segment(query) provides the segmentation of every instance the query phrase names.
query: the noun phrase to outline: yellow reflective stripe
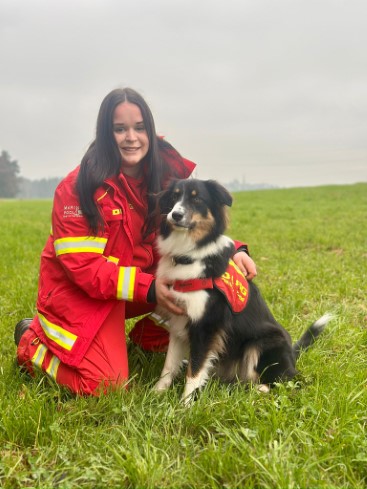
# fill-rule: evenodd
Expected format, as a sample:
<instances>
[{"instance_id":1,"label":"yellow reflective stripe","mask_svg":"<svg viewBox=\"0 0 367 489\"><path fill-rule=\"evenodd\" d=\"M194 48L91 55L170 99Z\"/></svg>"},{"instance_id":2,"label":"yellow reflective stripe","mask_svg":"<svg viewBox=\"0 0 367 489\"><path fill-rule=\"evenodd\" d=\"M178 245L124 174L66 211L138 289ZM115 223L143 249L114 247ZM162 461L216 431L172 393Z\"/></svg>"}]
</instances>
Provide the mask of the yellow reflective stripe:
<instances>
[{"instance_id":1,"label":"yellow reflective stripe","mask_svg":"<svg viewBox=\"0 0 367 489\"><path fill-rule=\"evenodd\" d=\"M108 191L107 191L96 200L98 201L102 199L107 195Z\"/></svg>"},{"instance_id":2,"label":"yellow reflective stripe","mask_svg":"<svg viewBox=\"0 0 367 489\"><path fill-rule=\"evenodd\" d=\"M119 262L119 258L111 256L106 257L105 255L106 260L109 261L110 261L117 264Z\"/></svg>"},{"instance_id":3,"label":"yellow reflective stripe","mask_svg":"<svg viewBox=\"0 0 367 489\"><path fill-rule=\"evenodd\" d=\"M43 329L47 337L51 339L60 346L65 349L69 351L71 350L77 338L77 336L73 334L59 326L52 323L45 318L42 314L38 313L38 315L42 329Z\"/></svg>"},{"instance_id":4,"label":"yellow reflective stripe","mask_svg":"<svg viewBox=\"0 0 367 489\"><path fill-rule=\"evenodd\" d=\"M42 365L46 354L48 350L46 346L40 343L31 360L34 366L38 367L38 368L42 369ZM57 373L60 361L55 355L53 355L49 364L48 369L47 367L46 372L52 379L56 380Z\"/></svg>"},{"instance_id":5,"label":"yellow reflective stripe","mask_svg":"<svg viewBox=\"0 0 367 489\"><path fill-rule=\"evenodd\" d=\"M47 369L46 368L46 373L52 378L55 380L57 380L56 379L58 368L60 364L60 360L55 356L53 356Z\"/></svg>"},{"instance_id":6,"label":"yellow reflective stripe","mask_svg":"<svg viewBox=\"0 0 367 489\"><path fill-rule=\"evenodd\" d=\"M132 301L134 297L134 293L136 272L136 267L120 267L118 280L117 293L117 299Z\"/></svg>"},{"instance_id":7,"label":"yellow reflective stripe","mask_svg":"<svg viewBox=\"0 0 367 489\"><path fill-rule=\"evenodd\" d=\"M61 238L54 241L54 245L55 251L57 256L68 253L92 252L93 253L103 254L104 249L107 242L107 238L94 237L82 236L83 237Z\"/></svg>"},{"instance_id":8,"label":"yellow reflective stripe","mask_svg":"<svg viewBox=\"0 0 367 489\"><path fill-rule=\"evenodd\" d=\"M32 363L37 367L42 368L42 364L46 353L47 352L47 348L45 345L41 344L39 344L39 345L31 360Z\"/></svg>"}]
</instances>

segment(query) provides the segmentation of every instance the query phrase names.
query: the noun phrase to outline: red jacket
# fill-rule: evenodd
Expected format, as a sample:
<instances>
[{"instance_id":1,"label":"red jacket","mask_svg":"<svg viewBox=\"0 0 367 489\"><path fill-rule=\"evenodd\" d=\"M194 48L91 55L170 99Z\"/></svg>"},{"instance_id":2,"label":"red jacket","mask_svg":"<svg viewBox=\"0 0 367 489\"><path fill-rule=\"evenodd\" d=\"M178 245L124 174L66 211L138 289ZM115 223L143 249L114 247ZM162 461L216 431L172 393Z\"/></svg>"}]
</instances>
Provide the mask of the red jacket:
<instances>
[{"instance_id":1,"label":"red jacket","mask_svg":"<svg viewBox=\"0 0 367 489\"><path fill-rule=\"evenodd\" d=\"M155 238L154 233L143 241L141 231L147 214L146 191L145 186L135 185L135 193L131 188L126 178L122 173L111 179L106 180L103 186L95 192L95 198L99 205L106 225L103 234L91 237L88 223L82 213L75 187L79 167L73 171L60 183L55 192L52 214L52 230L41 256L40 273L37 306L37 315L31 325L41 340L63 363L77 367L98 330L114 306L116 299L125 301L146 302L147 294L154 277L151 272L155 267L157 260L153 245ZM187 178L194 169L195 164L172 153L169 161L175 168L181 178Z\"/></svg>"}]
</instances>

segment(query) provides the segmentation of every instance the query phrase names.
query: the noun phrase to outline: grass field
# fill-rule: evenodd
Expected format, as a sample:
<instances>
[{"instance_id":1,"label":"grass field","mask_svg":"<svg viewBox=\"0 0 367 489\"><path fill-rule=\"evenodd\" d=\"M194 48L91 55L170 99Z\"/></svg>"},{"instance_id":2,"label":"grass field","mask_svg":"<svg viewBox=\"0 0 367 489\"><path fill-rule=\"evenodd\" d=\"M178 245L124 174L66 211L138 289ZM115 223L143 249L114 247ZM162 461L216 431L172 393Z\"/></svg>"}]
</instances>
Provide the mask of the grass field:
<instances>
[{"instance_id":1,"label":"grass field","mask_svg":"<svg viewBox=\"0 0 367 489\"><path fill-rule=\"evenodd\" d=\"M150 390L158 377L163 363L163 354L146 354L134 348L130 356L131 387L128 391L114 392L98 399L74 397L44 377L31 380L14 366L13 326L20 319L34 314L40 252L49 232L51 201L0 201L1 243L0 322L0 488L218 488L365 488L367 484L367 282L367 183L358 185L258 191L235 194L229 235L248 243L259 272L256 280L276 317L297 338L307 325L326 312L336 315L326 332L312 349L302 354L298 366L301 373L296 381L280 385L267 395L239 385L228 387L211 380L192 408L186 409L178 402L184 382L180 378L166 395L157 395Z\"/></svg>"}]
</instances>

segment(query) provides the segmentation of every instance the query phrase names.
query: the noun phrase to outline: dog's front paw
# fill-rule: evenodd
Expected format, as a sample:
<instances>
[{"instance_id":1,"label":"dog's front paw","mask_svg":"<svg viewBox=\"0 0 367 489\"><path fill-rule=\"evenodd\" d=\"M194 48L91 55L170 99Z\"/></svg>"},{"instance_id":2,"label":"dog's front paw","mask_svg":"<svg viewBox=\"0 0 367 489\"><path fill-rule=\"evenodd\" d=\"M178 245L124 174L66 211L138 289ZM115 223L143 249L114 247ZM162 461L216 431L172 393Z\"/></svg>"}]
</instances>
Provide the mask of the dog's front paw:
<instances>
[{"instance_id":1,"label":"dog's front paw","mask_svg":"<svg viewBox=\"0 0 367 489\"><path fill-rule=\"evenodd\" d=\"M183 395L181 398L181 402L186 408L191 407L194 403L196 396L194 395L196 391L194 391L194 392L186 396Z\"/></svg>"},{"instance_id":2,"label":"dog's front paw","mask_svg":"<svg viewBox=\"0 0 367 489\"><path fill-rule=\"evenodd\" d=\"M258 384L257 386L256 384L256 389L260 392L266 394L270 392L270 388L268 384Z\"/></svg>"},{"instance_id":3,"label":"dog's front paw","mask_svg":"<svg viewBox=\"0 0 367 489\"><path fill-rule=\"evenodd\" d=\"M183 403L185 407L189 407L192 406L197 399L200 391L200 387L199 387L194 383L190 381L186 383L181 399L181 403Z\"/></svg>"},{"instance_id":4,"label":"dog's front paw","mask_svg":"<svg viewBox=\"0 0 367 489\"><path fill-rule=\"evenodd\" d=\"M170 378L167 377L169 376L164 376L166 377L162 377L158 380L153 389L156 392L162 392L167 390L170 386L172 382Z\"/></svg>"}]
</instances>

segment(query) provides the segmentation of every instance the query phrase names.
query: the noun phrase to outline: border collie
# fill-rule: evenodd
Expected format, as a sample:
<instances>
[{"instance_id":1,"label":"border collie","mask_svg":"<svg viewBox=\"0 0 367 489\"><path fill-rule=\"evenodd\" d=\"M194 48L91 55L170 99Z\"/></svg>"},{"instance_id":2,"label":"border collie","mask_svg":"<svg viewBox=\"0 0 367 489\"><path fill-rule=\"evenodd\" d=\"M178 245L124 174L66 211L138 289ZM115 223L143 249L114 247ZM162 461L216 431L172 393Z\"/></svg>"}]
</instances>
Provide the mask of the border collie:
<instances>
[{"instance_id":1,"label":"border collie","mask_svg":"<svg viewBox=\"0 0 367 489\"><path fill-rule=\"evenodd\" d=\"M157 243L161 258L157 270L157 276L163 276L173 281L172 289L178 303L187 312L181 316L169 314L170 334L169 346L161 376L154 388L159 392L168 389L180 369L184 359L188 360L186 382L182 399L188 405L192 399L194 392L204 386L210 375L215 374L225 382L232 382L236 380L258 384L257 388L264 392L269 391L269 386L279 381L292 379L297 373L296 362L301 350L308 348L322 331L331 317L327 314L311 325L298 342L293 345L289 334L274 318L255 284L247 281L231 259L235 252L234 242L223 234L227 224L226 206L231 206L232 198L225 188L213 180L204 181L192 179L172 181L169 187L159 196L158 205L162 218L160 233Z\"/></svg>"}]
</instances>

